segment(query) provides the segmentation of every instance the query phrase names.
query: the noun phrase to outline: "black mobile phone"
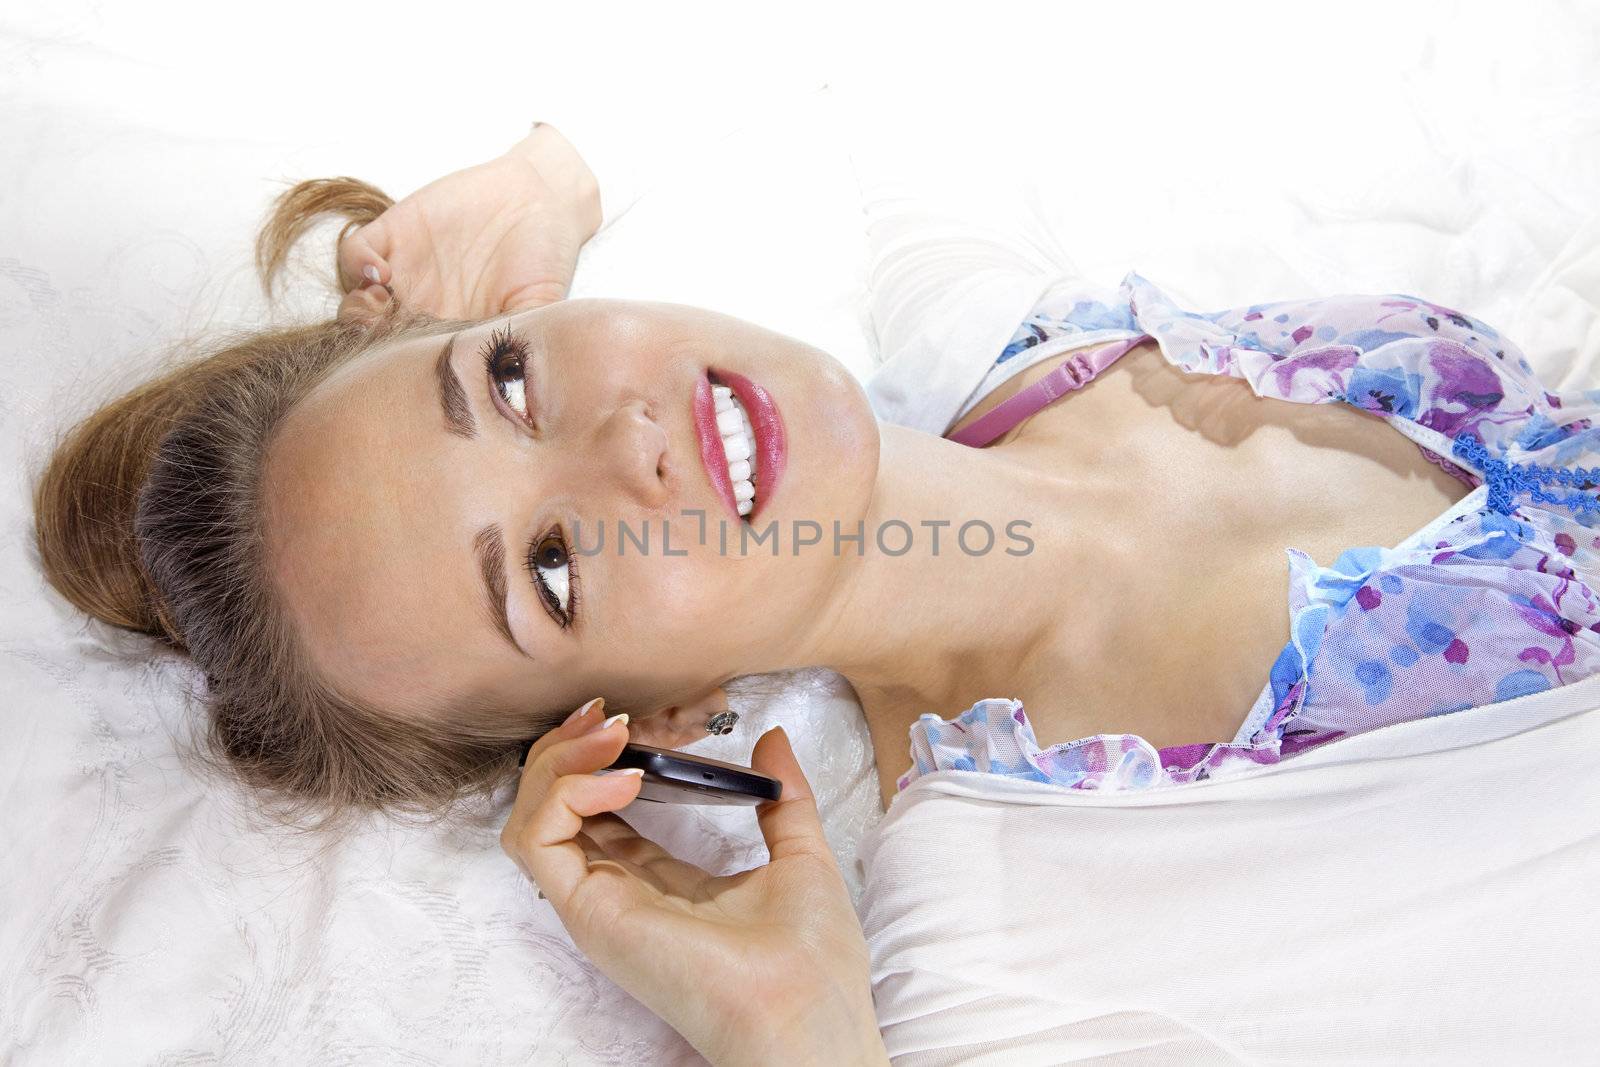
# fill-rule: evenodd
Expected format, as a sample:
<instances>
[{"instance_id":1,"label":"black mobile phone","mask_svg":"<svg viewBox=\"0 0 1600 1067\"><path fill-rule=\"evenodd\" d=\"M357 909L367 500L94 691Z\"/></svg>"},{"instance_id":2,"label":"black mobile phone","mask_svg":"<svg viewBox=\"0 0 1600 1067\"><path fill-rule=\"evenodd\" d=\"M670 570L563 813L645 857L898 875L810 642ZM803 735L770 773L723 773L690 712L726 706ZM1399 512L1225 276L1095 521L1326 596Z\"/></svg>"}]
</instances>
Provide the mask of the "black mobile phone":
<instances>
[{"instance_id":1,"label":"black mobile phone","mask_svg":"<svg viewBox=\"0 0 1600 1067\"><path fill-rule=\"evenodd\" d=\"M651 802L696 805L752 805L780 799L782 785L780 780L755 772L750 768L709 758L629 742L609 768L639 767L645 772L637 799Z\"/></svg>"}]
</instances>

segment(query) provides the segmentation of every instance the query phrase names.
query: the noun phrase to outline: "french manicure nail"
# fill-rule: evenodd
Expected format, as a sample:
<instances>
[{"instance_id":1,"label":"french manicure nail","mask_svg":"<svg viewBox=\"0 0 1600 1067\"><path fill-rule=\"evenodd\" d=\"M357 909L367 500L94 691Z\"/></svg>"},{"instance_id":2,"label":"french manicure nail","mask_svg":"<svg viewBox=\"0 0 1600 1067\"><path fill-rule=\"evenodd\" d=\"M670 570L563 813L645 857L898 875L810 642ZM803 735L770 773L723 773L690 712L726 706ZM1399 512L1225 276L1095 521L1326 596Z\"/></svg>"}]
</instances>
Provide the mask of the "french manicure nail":
<instances>
[{"instance_id":1,"label":"french manicure nail","mask_svg":"<svg viewBox=\"0 0 1600 1067\"><path fill-rule=\"evenodd\" d=\"M377 267L369 264L363 269L363 276L373 283L378 283L380 280L380 274Z\"/></svg>"},{"instance_id":2,"label":"french manicure nail","mask_svg":"<svg viewBox=\"0 0 1600 1067\"><path fill-rule=\"evenodd\" d=\"M628 721L629 717L627 713L620 713L606 719L602 724L602 729L606 729L616 724L626 725Z\"/></svg>"},{"instance_id":3,"label":"french manicure nail","mask_svg":"<svg viewBox=\"0 0 1600 1067\"><path fill-rule=\"evenodd\" d=\"M603 698L597 697L586 703L569 715L562 725L569 725L584 717L597 705L602 703Z\"/></svg>"},{"instance_id":4,"label":"french manicure nail","mask_svg":"<svg viewBox=\"0 0 1600 1067\"><path fill-rule=\"evenodd\" d=\"M599 772L599 776L617 776L626 775L641 776L644 770L636 768L612 768Z\"/></svg>"}]
</instances>

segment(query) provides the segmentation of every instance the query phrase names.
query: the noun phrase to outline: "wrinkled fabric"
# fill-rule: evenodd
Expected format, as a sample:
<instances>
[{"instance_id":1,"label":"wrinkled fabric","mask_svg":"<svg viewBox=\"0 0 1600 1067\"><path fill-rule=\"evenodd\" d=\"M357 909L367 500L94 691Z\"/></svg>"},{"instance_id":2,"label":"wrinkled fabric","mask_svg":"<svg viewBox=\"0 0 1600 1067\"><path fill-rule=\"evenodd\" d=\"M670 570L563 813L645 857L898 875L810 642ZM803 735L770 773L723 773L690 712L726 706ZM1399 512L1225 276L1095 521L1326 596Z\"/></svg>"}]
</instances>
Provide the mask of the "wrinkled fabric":
<instances>
[{"instance_id":1,"label":"wrinkled fabric","mask_svg":"<svg viewBox=\"0 0 1600 1067\"><path fill-rule=\"evenodd\" d=\"M1287 548L1289 637L1233 739L1157 749L1137 734L1100 734L1041 749L1020 701L987 699L949 720L925 713L911 729L912 768L898 780L899 788L934 770L973 770L1084 789L1113 790L1171 787L1285 759L1337 739L1416 718L1444 715L1569 684L1600 669L1600 605L1594 592L1600 572L1600 432L1600 390L1555 393L1545 389L1518 348L1488 325L1455 310L1411 296L1344 296L1199 313L1182 310L1150 282L1131 273L1116 292L1074 284L1046 294L999 354L978 392L980 397L1030 359L1080 346L1137 337L1154 339L1168 361L1186 371L1239 377L1261 398L1300 403L1346 403L1414 440L1430 460L1474 488L1469 495L1397 546L1352 546L1325 568L1295 548Z\"/></svg>"}]
</instances>

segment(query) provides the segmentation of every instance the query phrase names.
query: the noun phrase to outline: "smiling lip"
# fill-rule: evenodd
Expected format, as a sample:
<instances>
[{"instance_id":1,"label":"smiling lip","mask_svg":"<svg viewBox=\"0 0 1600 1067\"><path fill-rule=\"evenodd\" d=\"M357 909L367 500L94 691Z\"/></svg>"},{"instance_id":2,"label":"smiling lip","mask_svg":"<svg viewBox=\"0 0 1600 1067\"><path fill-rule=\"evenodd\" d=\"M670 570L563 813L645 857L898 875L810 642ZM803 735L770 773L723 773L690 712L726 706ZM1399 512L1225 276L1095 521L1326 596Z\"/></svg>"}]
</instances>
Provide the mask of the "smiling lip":
<instances>
[{"instance_id":1,"label":"smiling lip","mask_svg":"<svg viewBox=\"0 0 1600 1067\"><path fill-rule=\"evenodd\" d=\"M752 520L764 510L782 475L786 461L786 438L783 424L775 402L767 391L741 375L711 369L696 382L693 410L703 464L714 487L732 516L738 521ZM757 468L754 481L755 503L748 518L739 516L720 434L717 429L715 407L712 391L713 377L717 383L729 387L746 411L751 424Z\"/></svg>"}]
</instances>

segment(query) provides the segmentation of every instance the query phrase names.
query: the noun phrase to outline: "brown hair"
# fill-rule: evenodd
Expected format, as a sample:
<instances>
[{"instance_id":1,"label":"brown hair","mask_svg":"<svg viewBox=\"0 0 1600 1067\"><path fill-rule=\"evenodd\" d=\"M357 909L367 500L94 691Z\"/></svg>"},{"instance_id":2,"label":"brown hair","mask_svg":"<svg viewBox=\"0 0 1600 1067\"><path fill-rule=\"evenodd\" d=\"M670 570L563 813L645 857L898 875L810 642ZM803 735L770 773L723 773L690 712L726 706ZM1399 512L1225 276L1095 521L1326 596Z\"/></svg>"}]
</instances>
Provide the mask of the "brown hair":
<instances>
[{"instance_id":1,"label":"brown hair","mask_svg":"<svg viewBox=\"0 0 1600 1067\"><path fill-rule=\"evenodd\" d=\"M462 326L404 310L392 299L381 318L359 322L331 320L234 334L202 357L185 359L87 417L60 440L34 491L36 545L47 580L72 604L105 623L152 636L189 656L205 674L210 748L247 781L286 802L295 813L331 816L362 807L434 812L456 797L492 785L514 768L524 741L555 722L513 722L478 714L394 715L346 698L315 674L286 617L265 566L260 503L262 459L284 415L334 369L377 346ZM346 217L346 229L373 220L392 203L380 190L350 178L300 182L278 197L258 237L255 261L268 296L292 246L325 213Z\"/></svg>"}]
</instances>

